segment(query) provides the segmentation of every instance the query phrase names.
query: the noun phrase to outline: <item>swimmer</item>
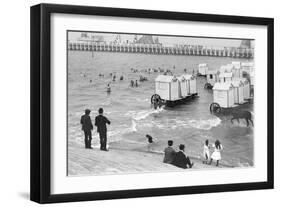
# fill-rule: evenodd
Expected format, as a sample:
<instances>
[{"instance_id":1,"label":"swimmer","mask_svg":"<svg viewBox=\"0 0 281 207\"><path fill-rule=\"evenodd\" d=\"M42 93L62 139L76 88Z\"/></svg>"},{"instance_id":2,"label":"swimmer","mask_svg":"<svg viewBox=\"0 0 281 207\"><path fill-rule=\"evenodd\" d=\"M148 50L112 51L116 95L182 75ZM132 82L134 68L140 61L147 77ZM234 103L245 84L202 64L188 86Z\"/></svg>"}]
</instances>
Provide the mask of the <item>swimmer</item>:
<instances>
[{"instance_id":1,"label":"swimmer","mask_svg":"<svg viewBox=\"0 0 281 207\"><path fill-rule=\"evenodd\" d=\"M111 88L109 83L107 86L107 93L110 93L111 92Z\"/></svg>"},{"instance_id":2,"label":"swimmer","mask_svg":"<svg viewBox=\"0 0 281 207\"><path fill-rule=\"evenodd\" d=\"M153 143L153 140L152 135L151 137L148 133L146 136L147 140L148 138L148 143Z\"/></svg>"},{"instance_id":3,"label":"swimmer","mask_svg":"<svg viewBox=\"0 0 281 207\"><path fill-rule=\"evenodd\" d=\"M148 152L155 152L155 148L157 143L154 141L157 141L157 139L154 139L151 135L147 134L146 133L147 143L148 141L147 148Z\"/></svg>"}]
</instances>

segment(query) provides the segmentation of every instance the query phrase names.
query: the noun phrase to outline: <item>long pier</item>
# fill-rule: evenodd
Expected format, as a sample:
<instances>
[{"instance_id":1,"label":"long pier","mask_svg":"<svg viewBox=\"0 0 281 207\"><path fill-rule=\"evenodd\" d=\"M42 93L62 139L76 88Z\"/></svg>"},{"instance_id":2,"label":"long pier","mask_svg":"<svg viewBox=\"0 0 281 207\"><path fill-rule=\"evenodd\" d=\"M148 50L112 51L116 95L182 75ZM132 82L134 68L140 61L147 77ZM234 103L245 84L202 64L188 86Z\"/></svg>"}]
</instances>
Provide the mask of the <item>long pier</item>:
<instances>
[{"instance_id":1,"label":"long pier","mask_svg":"<svg viewBox=\"0 0 281 207\"><path fill-rule=\"evenodd\" d=\"M244 58L254 58L254 50L246 48L222 47L223 48L206 47L198 45L182 46L172 46L174 47L167 46L163 46L159 44L112 44L102 43L94 42L96 43L84 42L68 42L68 50L77 51L83 51L106 52L110 52L133 53L153 54L170 55L175 55L198 56L208 56L221 57Z\"/></svg>"}]
</instances>

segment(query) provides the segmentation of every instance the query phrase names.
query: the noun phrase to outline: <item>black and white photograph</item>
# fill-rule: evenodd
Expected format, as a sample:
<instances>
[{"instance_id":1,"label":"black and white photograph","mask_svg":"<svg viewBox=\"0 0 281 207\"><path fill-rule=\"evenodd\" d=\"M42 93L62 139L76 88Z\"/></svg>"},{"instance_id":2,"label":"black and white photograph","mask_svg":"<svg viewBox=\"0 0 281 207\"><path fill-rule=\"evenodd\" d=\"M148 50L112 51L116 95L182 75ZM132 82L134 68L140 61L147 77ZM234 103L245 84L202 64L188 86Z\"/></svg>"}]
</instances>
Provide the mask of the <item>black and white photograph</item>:
<instances>
[{"instance_id":1,"label":"black and white photograph","mask_svg":"<svg viewBox=\"0 0 281 207\"><path fill-rule=\"evenodd\" d=\"M254 132L255 120L254 100L255 86L255 39L196 36L183 36L159 34L124 33L101 31L94 31L68 30L66 35L67 87L67 176L92 176L121 175L143 173L160 173L168 172L220 170L255 168L255 136Z\"/></svg>"},{"instance_id":2,"label":"black and white photograph","mask_svg":"<svg viewBox=\"0 0 281 207\"><path fill-rule=\"evenodd\" d=\"M1 36L1 146L1 194L0 207L18 206L31 207L43 204L62 207L139 207L162 206L197 207L214 206L219 207L266 206L270 203L278 203L281 191L281 167L280 163L281 129L278 125L281 121L281 81L280 58L281 14L278 1L244 1L202 0L192 1L176 0L172 1L96 0L69 1L57 0L37 0L25 1L4 1L1 15L3 22Z\"/></svg>"}]
</instances>

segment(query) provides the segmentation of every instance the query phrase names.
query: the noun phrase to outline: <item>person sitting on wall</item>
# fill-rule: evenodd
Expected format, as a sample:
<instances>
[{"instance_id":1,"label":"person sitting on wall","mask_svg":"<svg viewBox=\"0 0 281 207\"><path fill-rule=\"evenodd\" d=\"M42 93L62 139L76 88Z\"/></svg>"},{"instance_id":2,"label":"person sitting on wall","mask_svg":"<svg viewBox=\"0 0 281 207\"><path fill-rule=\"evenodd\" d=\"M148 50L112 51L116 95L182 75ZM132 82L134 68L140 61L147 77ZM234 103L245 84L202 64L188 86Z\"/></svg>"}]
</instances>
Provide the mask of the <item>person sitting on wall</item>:
<instances>
[{"instance_id":1,"label":"person sitting on wall","mask_svg":"<svg viewBox=\"0 0 281 207\"><path fill-rule=\"evenodd\" d=\"M176 153L176 154L172 162L172 164L176 166L181 168L185 169L189 168L186 166L188 165L191 169L194 164L193 162L192 164L188 156L186 156L184 152L185 146L186 145L181 144L180 143L179 148L180 151Z\"/></svg>"},{"instance_id":2,"label":"person sitting on wall","mask_svg":"<svg viewBox=\"0 0 281 207\"><path fill-rule=\"evenodd\" d=\"M168 140L168 148L167 146L164 150L164 157L163 162L166 163L171 164L173 162L176 152L172 146L173 145L173 141L172 140Z\"/></svg>"}]
</instances>

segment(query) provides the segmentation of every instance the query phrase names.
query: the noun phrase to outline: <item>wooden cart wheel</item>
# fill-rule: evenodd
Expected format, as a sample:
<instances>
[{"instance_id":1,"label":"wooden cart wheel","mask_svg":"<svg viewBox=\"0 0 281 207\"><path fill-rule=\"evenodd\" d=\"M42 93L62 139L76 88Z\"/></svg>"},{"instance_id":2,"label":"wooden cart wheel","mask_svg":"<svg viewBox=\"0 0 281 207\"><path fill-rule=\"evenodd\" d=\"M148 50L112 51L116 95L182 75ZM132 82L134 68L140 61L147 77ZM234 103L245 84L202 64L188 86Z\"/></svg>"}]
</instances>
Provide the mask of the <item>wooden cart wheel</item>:
<instances>
[{"instance_id":1,"label":"wooden cart wheel","mask_svg":"<svg viewBox=\"0 0 281 207\"><path fill-rule=\"evenodd\" d=\"M165 101L161 99L161 98L158 94L154 94L153 96L152 94L151 100L151 104L155 110L156 109L159 107L160 107L165 104Z\"/></svg>"},{"instance_id":2,"label":"wooden cart wheel","mask_svg":"<svg viewBox=\"0 0 281 207\"><path fill-rule=\"evenodd\" d=\"M207 83L204 85L204 89L212 89L213 86L209 83Z\"/></svg>"},{"instance_id":3,"label":"wooden cart wheel","mask_svg":"<svg viewBox=\"0 0 281 207\"><path fill-rule=\"evenodd\" d=\"M152 94L151 100L151 104L159 104L161 102L161 98L158 94L154 94L153 96Z\"/></svg>"},{"instance_id":4,"label":"wooden cart wheel","mask_svg":"<svg viewBox=\"0 0 281 207\"><path fill-rule=\"evenodd\" d=\"M212 103L210 106L210 112L213 113L220 113L221 112L221 108L219 104L217 103Z\"/></svg>"}]
</instances>

